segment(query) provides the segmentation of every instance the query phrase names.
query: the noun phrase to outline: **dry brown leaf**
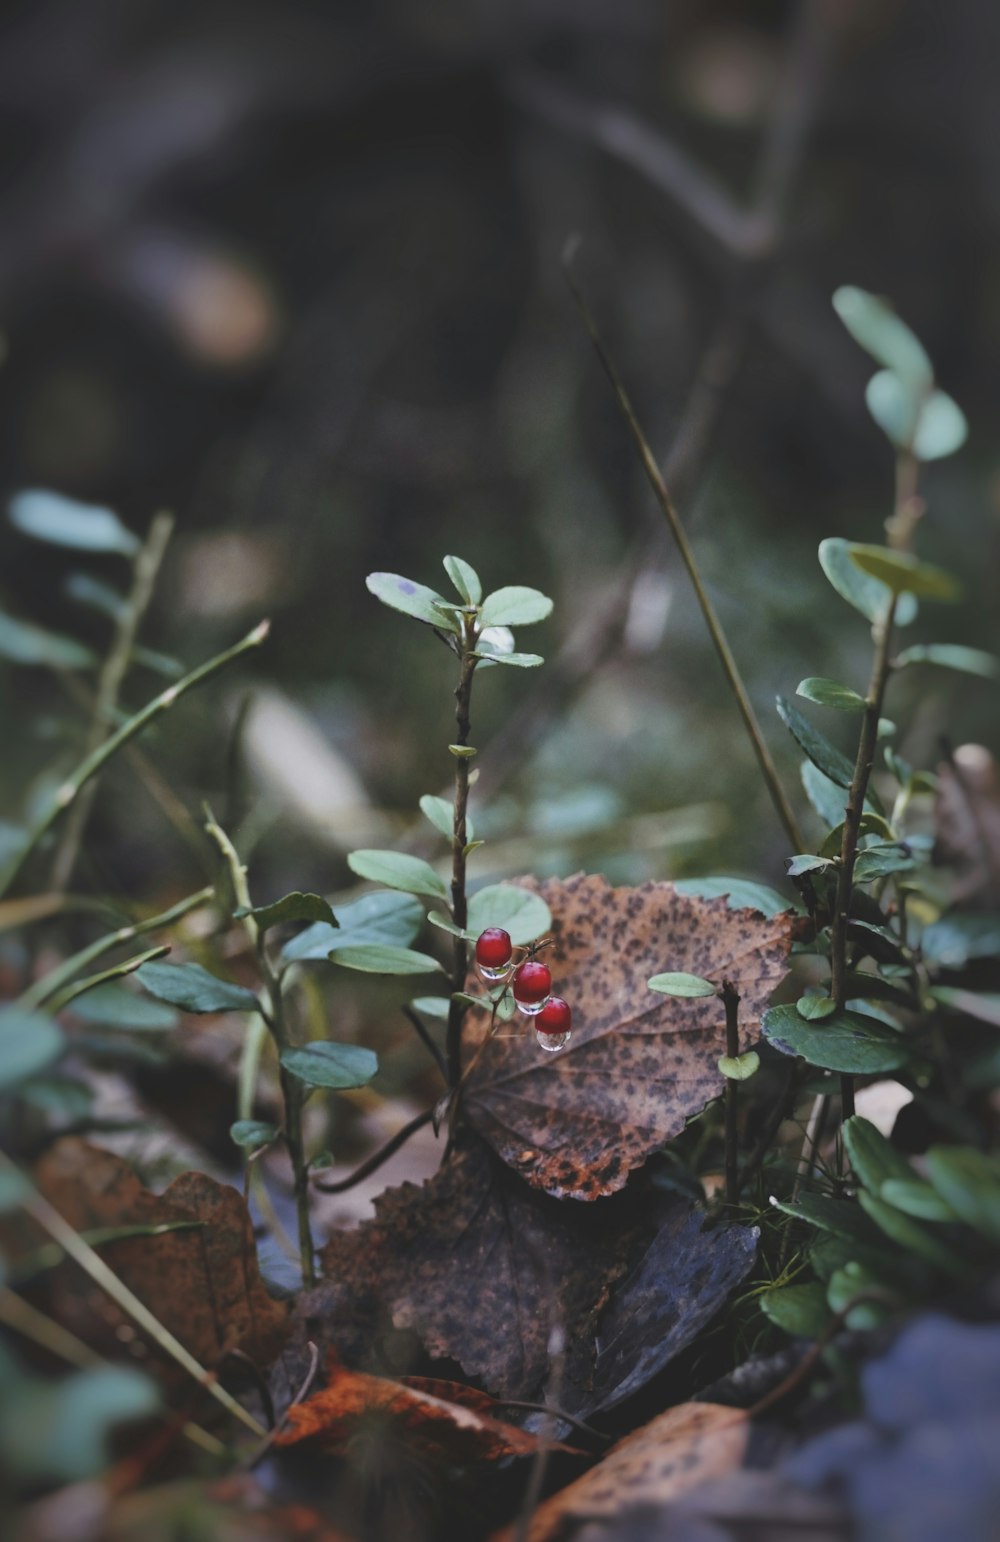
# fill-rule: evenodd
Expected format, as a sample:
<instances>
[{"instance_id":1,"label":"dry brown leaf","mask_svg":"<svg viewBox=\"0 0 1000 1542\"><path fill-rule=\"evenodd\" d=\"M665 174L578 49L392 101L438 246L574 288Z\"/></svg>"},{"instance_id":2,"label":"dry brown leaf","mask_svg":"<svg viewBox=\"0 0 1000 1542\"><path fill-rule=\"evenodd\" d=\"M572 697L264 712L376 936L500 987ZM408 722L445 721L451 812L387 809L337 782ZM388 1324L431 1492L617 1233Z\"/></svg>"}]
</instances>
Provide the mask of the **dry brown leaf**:
<instances>
[{"instance_id":1,"label":"dry brown leaf","mask_svg":"<svg viewBox=\"0 0 1000 1542\"><path fill-rule=\"evenodd\" d=\"M574 1012L571 1044L554 1056L540 1050L531 1028L496 1033L471 1071L463 1099L464 1116L520 1175L556 1197L591 1200L622 1188L630 1174L724 1089L717 1061L726 1051L725 1015L719 999L680 1000L649 991L646 980L661 971L684 971L718 982L729 980L740 994L741 1050L757 1037L761 1015L783 974L797 918L787 912L768 919L751 910L730 910L724 898L707 900L680 894L667 882L614 890L603 877L578 875L569 880L518 881L542 894L552 911L555 946L543 956L553 972L553 993L565 997ZM489 1029L486 1013L471 1011L466 1028L465 1057L469 1065Z\"/></svg>"},{"instance_id":2,"label":"dry brown leaf","mask_svg":"<svg viewBox=\"0 0 1000 1542\"><path fill-rule=\"evenodd\" d=\"M203 1223L195 1229L113 1240L100 1246L101 1256L135 1294L205 1367L215 1367L227 1350L240 1350L264 1369L279 1351L287 1333L288 1310L269 1295L260 1278L252 1229L244 1202L238 1191L196 1171L180 1176L161 1197L147 1191L126 1161L69 1136L55 1143L35 1170L35 1181L42 1193L78 1231L194 1220ZM97 1348L121 1352L121 1340L137 1343L119 1309L93 1285L81 1290L77 1266L65 1263L43 1278L59 1320Z\"/></svg>"},{"instance_id":3,"label":"dry brown leaf","mask_svg":"<svg viewBox=\"0 0 1000 1542\"><path fill-rule=\"evenodd\" d=\"M718 1477L740 1466L748 1442L749 1424L743 1411L719 1404L691 1403L674 1407L617 1443L595 1467L538 1507L527 1530L527 1542L552 1542L569 1522L616 1515L642 1507L663 1506L708 1479ZM515 1527L494 1534L490 1542L514 1542Z\"/></svg>"},{"instance_id":4,"label":"dry brown leaf","mask_svg":"<svg viewBox=\"0 0 1000 1542\"><path fill-rule=\"evenodd\" d=\"M398 1373L399 1329L412 1329L431 1355L452 1357L499 1396L538 1400L549 1376L549 1331L560 1326L568 1338L560 1404L584 1416L638 1387L684 1347L719 1308L753 1262L756 1232L744 1226L702 1231L702 1214L680 1196L631 1191L591 1206L566 1205L525 1185L474 1138L427 1184L402 1186L379 1197L375 1222L333 1236L322 1252L326 1280L298 1303L298 1339L333 1349L347 1365ZM302 1372L290 1359L285 1382L294 1388Z\"/></svg>"},{"instance_id":5,"label":"dry brown leaf","mask_svg":"<svg viewBox=\"0 0 1000 1542\"><path fill-rule=\"evenodd\" d=\"M349 1441L361 1421L380 1417L391 1422L412 1452L424 1459L439 1458L461 1465L473 1462L494 1462L508 1457L532 1455L538 1447L537 1437L498 1418L498 1406L487 1395L460 1384L411 1378L407 1384L348 1370L336 1364L330 1366L327 1385L300 1404L288 1409L287 1426L275 1439L279 1447L309 1443L326 1452L337 1452Z\"/></svg>"}]
</instances>

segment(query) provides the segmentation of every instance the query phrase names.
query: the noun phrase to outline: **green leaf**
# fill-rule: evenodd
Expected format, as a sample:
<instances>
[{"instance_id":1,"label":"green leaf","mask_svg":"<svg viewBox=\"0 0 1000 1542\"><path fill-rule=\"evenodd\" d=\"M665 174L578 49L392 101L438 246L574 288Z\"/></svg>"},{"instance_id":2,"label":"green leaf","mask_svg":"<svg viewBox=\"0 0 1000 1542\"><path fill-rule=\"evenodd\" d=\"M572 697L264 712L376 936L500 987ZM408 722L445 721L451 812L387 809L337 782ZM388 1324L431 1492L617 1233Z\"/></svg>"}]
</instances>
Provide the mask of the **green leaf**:
<instances>
[{"instance_id":1,"label":"green leaf","mask_svg":"<svg viewBox=\"0 0 1000 1542\"><path fill-rule=\"evenodd\" d=\"M280 1133L277 1125L253 1120L240 1120L231 1125L229 1133L232 1140L240 1147L250 1152L259 1150L275 1141Z\"/></svg>"},{"instance_id":2,"label":"green leaf","mask_svg":"<svg viewBox=\"0 0 1000 1542\"><path fill-rule=\"evenodd\" d=\"M865 883L898 873L911 872L922 865L922 859L904 843L886 843L872 846L858 853L854 870L854 882Z\"/></svg>"},{"instance_id":3,"label":"green leaf","mask_svg":"<svg viewBox=\"0 0 1000 1542\"><path fill-rule=\"evenodd\" d=\"M674 888L679 893L704 898L726 897L729 909L752 909L765 916L772 917L794 908L793 902L776 890L765 885L739 878L721 877L706 877L676 881Z\"/></svg>"},{"instance_id":4,"label":"green leaf","mask_svg":"<svg viewBox=\"0 0 1000 1542\"><path fill-rule=\"evenodd\" d=\"M389 850L361 849L350 853L347 858L348 866L358 876L394 889L446 899L448 891L444 881L427 862L418 857Z\"/></svg>"},{"instance_id":5,"label":"green leaf","mask_svg":"<svg viewBox=\"0 0 1000 1542\"><path fill-rule=\"evenodd\" d=\"M889 588L878 580L861 571L850 555L851 544L840 538L827 538L821 542L818 551L820 564L826 577L836 591L870 621L874 623L885 615L891 594ZM917 613L917 601L911 594L903 594L897 604L895 617L897 625L903 626L911 623Z\"/></svg>"},{"instance_id":6,"label":"green leaf","mask_svg":"<svg viewBox=\"0 0 1000 1542\"><path fill-rule=\"evenodd\" d=\"M910 1059L910 1049L900 1035L876 1020L852 1011L841 1011L815 1025L803 1020L795 1005L781 1005L767 1010L762 1019L764 1036L777 1050L790 1055L800 1055L810 1064L825 1069L854 1074L872 1074L897 1069Z\"/></svg>"},{"instance_id":7,"label":"green leaf","mask_svg":"<svg viewBox=\"0 0 1000 1542\"><path fill-rule=\"evenodd\" d=\"M953 1222L959 1219L955 1211L935 1190L932 1185L912 1177L905 1179L900 1178L884 1180L879 1190L879 1197L895 1208L912 1217L923 1220L942 1222Z\"/></svg>"},{"instance_id":8,"label":"green leaf","mask_svg":"<svg viewBox=\"0 0 1000 1542\"><path fill-rule=\"evenodd\" d=\"M928 1175L935 1190L965 1223L995 1244L1000 1246L1000 1162L996 1157L971 1148L936 1146L927 1151L926 1162Z\"/></svg>"},{"instance_id":9,"label":"green leaf","mask_svg":"<svg viewBox=\"0 0 1000 1542\"><path fill-rule=\"evenodd\" d=\"M515 884L497 884L478 889L468 901L467 928L476 937L488 927L500 927L508 932L514 946L524 946L536 940L550 930L552 923L551 911L541 896Z\"/></svg>"},{"instance_id":10,"label":"green leaf","mask_svg":"<svg viewBox=\"0 0 1000 1542\"><path fill-rule=\"evenodd\" d=\"M1000 658L983 651L954 644L914 645L902 651L895 659L895 667L900 668L918 664L929 664L989 679L1000 678Z\"/></svg>"},{"instance_id":11,"label":"green leaf","mask_svg":"<svg viewBox=\"0 0 1000 1542\"><path fill-rule=\"evenodd\" d=\"M105 1365L86 1368L56 1381L24 1377L18 1380L0 1416L0 1453L5 1467L16 1473L22 1483L46 1481L70 1484L99 1476L109 1462L108 1438L115 1427L156 1414L161 1405L160 1391L150 1378L130 1366Z\"/></svg>"},{"instance_id":12,"label":"green leaf","mask_svg":"<svg viewBox=\"0 0 1000 1542\"><path fill-rule=\"evenodd\" d=\"M415 938L424 918L423 906L415 897L391 889L363 895L358 901L334 908L339 928L334 928L326 923L316 923L285 944L281 956L285 963L306 960L326 960L331 951L348 946L379 944L405 947Z\"/></svg>"},{"instance_id":13,"label":"green leaf","mask_svg":"<svg viewBox=\"0 0 1000 1542\"><path fill-rule=\"evenodd\" d=\"M127 607L127 599L110 585L84 572L77 572L69 576L64 585L65 594L77 603L87 606L115 622L119 620Z\"/></svg>"},{"instance_id":14,"label":"green leaf","mask_svg":"<svg viewBox=\"0 0 1000 1542\"><path fill-rule=\"evenodd\" d=\"M268 905L235 911L234 915L238 919L248 915L255 919L262 931L278 924L303 921L320 922L336 927L337 923L333 910L327 901L317 894L293 891Z\"/></svg>"},{"instance_id":15,"label":"green leaf","mask_svg":"<svg viewBox=\"0 0 1000 1542\"><path fill-rule=\"evenodd\" d=\"M457 926L449 915L436 910L430 910L427 915L427 920L433 925L455 937L462 937L470 941L475 941L478 934Z\"/></svg>"},{"instance_id":16,"label":"green leaf","mask_svg":"<svg viewBox=\"0 0 1000 1542\"><path fill-rule=\"evenodd\" d=\"M330 961L343 967L363 972L399 976L443 971L441 964L431 956L410 949L379 944L368 944L344 947L330 952Z\"/></svg>"},{"instance_id":17,"label":"green leaf","mask_svg":"<svg viewBox=\"0 0 1000 1542\"><path fill-rule=\"evenodd\" d=\"M879 1232L853 1202L820 1194L801 1193L796 1202L775 1201L775 1208L839 1238L843 1238L855 1245L870 1247L881 1242Z\"/></svg>"},{"instance_id":18,"label":"green leaf","mask_svg":"<svg viewBox=\"0 0 1000 1542\"><path fill-rule=\"evenodd\" d=\"M448 997L434 996L422 996L414 999L410 1004L412 1008L422 1015L441 1020L447 1020L450 1008L450 1001Z\"/></svg>"},{"instance_id":19,"label":"green leaf","mask_svg":"<svg viewBox=\"0 0 1000 1542\"><path fill-rule=\"evenodd\" d=\"M748 1051L738 1056L723 1056L719 1058L717 1063L720 1073L728 1080L740 1082L748 1080L758 1071L760 1063L759 1055L754 1051Z\"/></svg>"},{"instance_id":20,"label":"green leaf","mask_svg":"<svg viewBox=\"0 0 1000 1542\"><path fill-rule=\"evenodd\" d=\"M866 810L859 821L859 836L878 835L890 841L894 840L894 832L888 821L880 815ZM829 858L837 857L842 849L844 826L842 819L826 836L820 846L820 855Z\"/></svg>"},{"instance_id":21,"label":"green leaf","mask_svg":"<svg viewBox=\"0 0 1000 1542\"><path fill-rule=\"evenodd\" d=\"M953 1278L964 1278L969 1271L969 1265L956 1254L954 1248L928 1232L922 1223L906 1215L867 1190L862 1188L857 1196L864 1211L888 1237L910 1252Z\"/></svg>"},{"instance_id":22,"label":"green leaf","mask_svg":"<svg viewBox=\"0 0 1000 1542\"><path fill-rule=\"evenodd\" d=\"M144 995L140 995L124 986L112 983L98 986L72 1001L72 1013L85 1022L102 1026L142 1032L166 1032L176 1028L180 1019L176 1010Z\"/></svg>"},{"instance_id":23,"label":"green leaf","mask_svg":"<svg viewBox=\"0 0 1000 1542\"><path fill-rule=\"evenodd\" d=\"M797 688L797 694L818 704L845 711L864 712L866 705L865 699L852 689L824 677L808 677L800 682Z\"/></svg>"},{"instance_id":24,"label":"green leaf","mask_svg":"<svg viewBox=\"0 0 1000 1542\"><path fill-rule=\"evenodd\" d=\"M52 1019L44 1014L26 1011L14 1006L0 1007L0 1089L6 1091L43 1070L62 1053L65 1042L62 1031Z\"/></svg>"},{"instance_id":25,"label":"green leaf","mask_svg":"<svg viewBox=\"0 0 1000 1542\"><path fill-rule=\"evenodd\" d=\"M954 399L940 390L935 390L923 403L912 448L918 460L929 461L947 457L959 449L968 437L968 424L963 412Z\"/></svg>"},{"instance_id":26,"label":"green leaf","mask_svg":"<svg viewBox=\"0 0 1000 1542\"><path fill-rule=\"evenodd\" d=\"M303 1047L283 1049L280 1056L281 1064L292 1074L309 1086L345 1090L365 1086L378 1071L378 1057L367 1048L324 1041L318 1041Z\"/></svg>"},{"instance_id":27,"label":"green leaf","mask_svg":"<svg viewBox=\"0 0 1000 1542\"><path fill-rule=\"evenodd\" d=\"M423 795L419 801L419 807L434 828L448 840L452 840L454 811L452 803L443 797L432 795Z\"/></svg>"},{"instance_id":28,"label":"green leaf","mask_svg":"<svg viewBox=\"0 0 1000 1542\"><path fill-rule=\"evenodd\" d=\"M962 592L960 582L945 570L921 562L910 553L895 551L886 547L853 543L848 546L850 558L862 572L886 585L895 594L909 593L921 598L947 602L959 600Z\"/></svg>"},{"instance_id":29,"label":"green leaf","mask_svg":"<svg viewBox=\"0 0 1000 1542\"><path fill-rule=\"evenodd\" d=\"M90 1116L95 1094L87 1084L70 1077L56 1076L41 1076L32 1078L21 1087L20 1096L32 1106L41 1109L47 1114L77 1122Z\"/></svg>"},{"instance_id":30,"label":"green leaf","mask_svg":"<svg viewBox=\"0 0 1000 1542\"><path fill-rule=\"evenodd\" d=\"M853 767L846 757L838 750L785 698L779 695L776 699L777 709L780 717L810 761L832 781L845 788L849 788L853 775Z\"/></svg>"},{"instance_id":31,"label":"green leaf","mask_svg":"<svg viewBox=\"0 0 1000 1542\"><path fill-rule=\"evenodd\" d=\"M464 744L453 743L447 746L448 750L455 758L464 759L472 759L478 752L476 747Z\"/></svg>"},{"instance_id":32,"label":"green leaf","mask_svg":"<svg viewBox=\"0 0 1000 1542\"><path fill-rule=\"evenodd\" d=\"M823 774L809 759L801 762L800 773L803 786L810 803L820 818L824 825L842 828L846 800L845 791ZM825 840L822 849L824 855L836 854L825 851L826 844ZM839 851L839 841L835 850Z\"/></svg>"},{"instance_id":33,"label":"green leaf","mask_svg":"<svg viewBox=\"0 0 1000 1542\"><path fill-rule=\"evenodd\" d=\"M0 610L0 656L18 664L70 669L93 667L98 661L93 651L71 638L54 633L28 622L16 619Z\"/></svg>"},{"instance_id":34,"label":"green leaf","mask_svg":"<svg viewBox=\"0 0 1000 1542\"><path fill-rule=\"evenodd\" d=\"M482 598L482 586L476 571L464 560L455 556L446 556L443 560L443 565L448 576L464 603L471 606L478 606Z\"/></svg>"},{"instance_id":35,"label":"green leaf","mask_svg":"<svg viewBox=\"0 0 1000 1542\"><path fill-rule=\"evenodd\" d=\"M32 1186L26 1178L16 1167L0 1171L0 1216L20 1208L32 1195Z\"/></svg>"},{"instance_id":36,"label":"green leaf","mask_svg":"<svg viewBox=\"0 0 1000 1542\"><path fill-rule=\"evenodd\" d=\"M925 389L933 383L933 371L927 353L915 335L888 303L879 297L855 286L842 286L835 291L831 301L839 317L856 342L878 362L916 386Z\"/></svg>"},{"instance_id":37,"label":"green leaf","mask_svg":"<svg viewBox=\"0 0 1000 1542\"><path fill-rule=\"evenodd\" d=\"M683 972L666 972L655 975L647 981L648 988L657 992L677 997L688 998L702 998L719 995L719 987L710 981L695 975Z\"/></svg>"},{"instance_id":38,"label":"green leaf","mask_svg":"<svg viewBox=\"0 0 1000 1542\"><path fill-rule=\"evenodd\" d=\"M759 1297L761 1307L767 1317L778 1327L792 1336L817 1339L825 1329L831 1317L824 1286L817 1282L769 1289Z\"/></svg>"},{"instance_id":39,"label":"green leaf","mask_svg":"<svg viewBox=\"0 0 1000 1542\"><path fill-rule=\"evenodd\" d=\"M196 963L177 965L162 963L148 963L136 972L136 978L151 995L185 1011L195 1013L212 1013L230 1011L260 1011L260 1004L254 992L215 976Z\"/></svg>"},{"instance_id":40,"label":"green leaf","mask_svg":"<svg viewBox=\"0 0 1000 1542\"><path fill-rule=\"evenodd\" d=\"M20 492L12 498L9 510L10 522L24 533L42 541L79 550L135 556L142 546L139 538L125 526L113 511L104 507L85 504L48 490L33 489Z\"/></svg>"},{"instance_id":41,"label":"green leaf","mask_svg":"<svg viewBox=\"0 0 1000 1542\"><path fill-rule=\"evenodd\" d=\"M519 652L501 653L478 649L474 656L489 663L521 668L534 668L544 664L544 656Z\"/></svg>"},{"instance_id":42,"label":"green leaf","mask_svg":"<svg viewBox=\"0 0 1000 1542\"><path fill-rule=\"evenodd\" d=\"M786 866L789 877L796 877L814 871L830 868L833 864L829 858L810 854L799 854L787 860Z\"/></svg>"},{"instance_id":43,"label":"green leaf","mask_svg":"<svg viewBox=\"0 0 1000 1542\"><path fill-rule=\"evenodd\" d=\"M836 1003L832 998L821 995L808 995L800 998L796 1003L796 1009L800 1017L807 1021L821 1021L831 1016L836 1010Z\"/></svg>"},{"instance_id":44,"label":"green leaf","mask_svg":"<svg viewBox=\"0 0 1000 1542\"><path fill-rule=\"evenodd\" d=\"M915 1175L909 1163L871 1121L859 1116L852 1116L843 1125L843 1138L852 1170L863 1185L877 1195L883 1183L892 1178L910 1182Z\"/></svg>"},{"instance_id":45,"label":"green leaf","mask_svg":"<svg viewBox=\"0 0 1000 1542\"><path fill-rule=\"evenodd\" d=\"M996 1027L1000 1027L1000 993L988 993L974 992L960 988L937 986L931 988L931 996L944 1007L972 1017Z\"/></svg>"},{"instance_id":46,"label":"green leaf","mask_svg":"<svg viewBox=\"0 0 1000 1542\"><path fill-rule=\"evenodd\" d=\"M832 1312L843 1312L860 1294L874 1290L893 1296L894 1301L861 1300L847 1312L843 1322L854 1331L870 1330L879 1326L893 1311L904 1303L898 1292L887 1286L880 1273L870 1270L856 1260L852 1260L831 1274L827 1288L827 1301Z\"/></svg>"},{"instance_id":47,"label":"green leaf","mask_svg":"<svg viewBox=\"0 0 1000 1542\"><path fill-rule=\"evenodd\" d=\"M1000 914L982 912L973 914L949 914L925 929L921 941L922 952L925 959L941 967L952 969L962 967L973 959L1000 957Z\"/></svg>"},{"instance_id":48,"label":"green leaf","mask_svg":"<svg viewBox=\"0 0 1000 1542\"><path fill-rule=\"evenodd\" d=\"M366 586L373 595L386 605L440 630L458 633L460 629L455 615L443 612L439 607L448 608L448 602L430 588L397 574L378 572L367 575Z\"/></svg>"},{"instance_id":49,"label":"green leaf","mask_svg":"<svg viewBox=\"0 0 1000 1542\"><path fill-rule=\"evenodd\" d=\"M482 629L497 626L518 626L537 623L546 619L552 611L553 601L536 589L520 586L507 586L492 592L483 602L480 615Z\"/></svg>"}]
</instances>

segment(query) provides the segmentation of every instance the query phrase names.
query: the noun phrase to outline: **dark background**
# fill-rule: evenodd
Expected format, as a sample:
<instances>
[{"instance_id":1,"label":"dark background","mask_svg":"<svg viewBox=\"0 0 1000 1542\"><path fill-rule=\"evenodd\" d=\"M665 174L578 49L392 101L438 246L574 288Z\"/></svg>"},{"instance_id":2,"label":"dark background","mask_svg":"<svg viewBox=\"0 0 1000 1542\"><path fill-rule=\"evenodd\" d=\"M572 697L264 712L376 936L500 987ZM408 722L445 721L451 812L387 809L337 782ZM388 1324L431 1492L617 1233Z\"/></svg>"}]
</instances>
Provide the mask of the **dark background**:
<instances>
[{"instance_id":1,"label":"dark background","mask_svg":"<svg viewBox=\"0 0 1000 1542\"><path fill-rule=\"evenodd\" d=\"M131 892L184 886L200 859L182 824L208 795L242 825L263 889L338 887L349 847L407 838L415 798L447 784L451 662L430 633L379 607L363 587L367 571L385 567L438 586L446 551L471 559L487 583L532 582L555 597L554 619L518 639L551 660L537 676L494 669L476 684L482 827L495 837L477 872L597 868L620 880L717 870L780 878L785 848L697 611L560 271L565 240L579 233L578 272L668 475L783 772L796 785L798 760L772 710L773 695L816 673L865 688L866 625L828 590L814 557L824 534L878 542L892 499L893 455L863 406L870 363L839 325L828 297L848 282L891 296L971 423L966 449L927 471L922 552L962 575L967 599L950 612L927 606L912 635L994 646L999 543L995 389L1000 313L1000 137L996 101L1000 14L987 0L732 4L675 0L284 3L38 0L5 8L0 56L0 493L37 485L114 507L138 531L165 505L179 522L145 637L190 665L270 614L274 639L253 662L182 705L143 743L165 787L121 765L103 787L81 875ZM87 714L59 677L11 669L2 681L4 801L12 818L76 755ZM913 671L888 704L910 758L934 765L941 735L998 743L995 687ZM0 536L0 604L100 645L106 624L66 601L60 585L81 563L4 527ZM136 672L125 695L137 707L157 683ZM248 687L255 691L237 755L230 745ZM851 726L809 709L843 745ZM86 568L122 580L109 558Z\"/></svg>"}]
</instances>

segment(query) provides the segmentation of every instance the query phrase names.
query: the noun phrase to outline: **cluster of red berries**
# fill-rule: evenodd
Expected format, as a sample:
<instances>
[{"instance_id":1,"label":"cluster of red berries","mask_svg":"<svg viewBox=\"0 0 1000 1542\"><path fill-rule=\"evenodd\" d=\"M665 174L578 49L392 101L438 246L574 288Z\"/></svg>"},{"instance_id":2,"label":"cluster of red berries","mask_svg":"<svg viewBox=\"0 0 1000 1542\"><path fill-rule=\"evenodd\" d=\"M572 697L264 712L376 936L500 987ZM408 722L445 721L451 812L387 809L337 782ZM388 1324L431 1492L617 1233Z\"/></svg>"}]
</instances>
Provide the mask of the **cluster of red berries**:
<instances>
[{"instance_id":1,"label":"cluster of red berries","mask_svg":"<svg viewBox=\"0 0 1000 1542\"><path fill-rule=\"evenodd\" d=\"M536 1036L541 1048L555 1052L569 1041L572 1015L570 1006L563 998L551 995L552 976L546 965L530 957L519 963L515 962L513 945L509 934L501 928L491 927L482 932L475 945L475 959L480 976L489 983L511 982L512 995L519 1011L535 1020Z\"/></svg>"}]
</instances>

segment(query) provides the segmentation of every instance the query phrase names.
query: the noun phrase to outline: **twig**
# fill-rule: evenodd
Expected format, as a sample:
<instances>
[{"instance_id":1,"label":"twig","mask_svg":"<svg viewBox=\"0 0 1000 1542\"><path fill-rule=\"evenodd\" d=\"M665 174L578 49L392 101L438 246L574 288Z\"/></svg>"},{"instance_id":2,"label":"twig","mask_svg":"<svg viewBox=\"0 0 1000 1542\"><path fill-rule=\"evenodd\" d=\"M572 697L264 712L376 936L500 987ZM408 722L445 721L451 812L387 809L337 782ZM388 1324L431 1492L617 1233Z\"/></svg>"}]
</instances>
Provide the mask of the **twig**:
<instances>
[{"instance_id":1,"label":"twig","mask_svg":"<svg viewBox=\"0 0 1000 1542\"><path fill-rule=\"evenodd\" d=\"M265 620L233 646L197 668L159 694L84 759L52 796L28 832L24 845L19 848L0 875L0 896L6 893L20 874L29 858L62 813L72 805L83 789L113 756L120 749L159 716L173 706L180 697L248 650L260 646L267 638L270 623Z\"/></svg>"},{"instance_id":2,"label":"twig","mask_svg":"<svg viewBox=\"0 0 1000 1542\"><path fill-rule=\"evenodd\" d=\"M588 303L576 280L573 270L573 246L565 254L564 265L567 282L580 310L583 321L637 446L648 479L672 533L693 586L706 624L747 731L775 809L794 850L802 850L802 840L794 813L782 787L738 668L713 604L704 586L696 560L679 516L617 370L605 346Z\"/></svg>"},{"instance_id":3,"label":"twig","mask_svg":"<svg viewBox=\"0 0 1000 1542\"><path fill-rule=\"evenodd\" d=\"M136 971L145 964L161 958L171 951L169 945L163 944L147 950L97 973L69 983L52 997L49 1005L52 1014L57 1014L80 996L101 985Z\"/></svg>"},{"instance_id":4,"label":"twig","mask_svg":"<svg viewBox=\"0 0 1000 1542\"><path fill-rule=\"evenodd\" d=\"M0 1169L17 1180L19 1187L18 1200L21 1205L87 1274L99 1286L173 1359L231 1414L260 1437L266 1433L259 1424L214 1378L124 1283L36 1188L5 1152L0 1151Z\"/></svg>"},{"instance_id":5,"label":"twig","mask_svg":"<svg viewBox=\"0 0 1000 1542\"><path fill-rule=\"evenodd\" d=\"M467 808L469 784L469 757L459 754L455 759L455 781L452 842L452 877L451 881L452 917L456 927L464 931L467 921L466 880ZM450 1088L457 1089L461 1076L461 1030L466 1008L455 996L464 990L468 964L468 945L463 935L456 934L453 940L453 958L451 990L446 1038L447 1076ZM463 630L460 677L455 690L457 735L456 746L469 746L471 690L477 661L473 653L475 638L467 621Z\"/></svg>"},{"instance_id":6,"label":"twig","mask_svg":"<svg viewBox=\"0 0 1000 1542\"><path fill-rule=\"evenodd\" d=\"M91 722L84 754L92 754L108 735L140 626L152 598L156 580L174 525L173 516L161 511L153 520L146 538L135 559L131 590L118 617L112 643L99 674ZM97 785L95 779L80 795L65 823L52 866L51 886L58 890L65 889L69 882L92 807Z\"/></svg>"},{"instance_id":7,"label":"twig","mask_svg":"<svg viewBox=\"0 0 1000 1542\"><path fill-rule=\"evenodd\" d=\"M888 1292L877 1287L868 1287L852 1297L835 1315L831 1321L788 1376L744 1413L744 1418L753 1419L789 1395L808 1375L849 1315L857 1306L873 1301L892 1307L898 1305L898 1299Z\"/></svg>"},{"instance_id":8,"label":"twig","mask_svg":"<svg viewBox=\"0 0 1000 1542\"><path fill-rule=\"evenodd\" d=\"M443 1077L447 1082L448 1072L446 1060L424 1024L415 1010L408 1005L404 1005L401 1010L434 1060Z\"/></svg>"},{"instance_id":9,"label":"twig","mask_svg":"<svg viewBox=\"0 0 1000 1542\"><path fill-rule=\"evenodd\" d=\"M381 1148L344 1179L325 1183L314 1178L314 1188L325 1193L342 1193L357 1185L375 1171L399 1149L419 1130L431 1122L434 1116L434 1109L428 1109L417 1115L392 1136Z\"/></svg>"},{"instance_id":10,"label":"twig","mask_svg":"<svg viewBox=\"0 0 1000 1542\"><path fill-rule=\"evenodd\" d=\"M315 1250L309 1215L309 1169L305 1156L303 1126L304 1100L301 1083L282 1065L281 1054L291 1043L286 1028L281 980L272 965L266 949L264 933L251 913L246 913L240 919L254 949L268 1003L261 1014L273 1038L277 1052L279 1076L285 1112L284 1126L285 1140L292 1166L303 1283L308 1289L316 1283ZM230 879L237 906L241 911L251 912L252 906L245 869L228 835L219 826L210 810L206 810L205 828L223 856Z\"/></svg>"},{"instance_id":11,"label":"twig","mask_svg":"<svg viewBox=\"0 0 1000 1542\"><path fill-rule=\"evenodd\" d=\"M727 1205L734 1207L738 1205L740 1188L738 1158L738 1081L732 1077L727 1076L725 1090L725 1184ZM726 1055L735 1060L739 1055L738 1012L740 997L734 986L729 981L724 981L721 992L726 1014Z\"/></svg>"},{"instance_id":12,"label":"twig","mask_svg":"<svg viewBox=\"0 0 1000 1542\"><path fill-rule=\"evenodd\" d=\"M793 1060L784 1069L784 1081L780 1092L774 1103L757 1145L743 1170L740 1180L740 1193L746 1190L759 1171L793 1102L798 1070L797 1062Z\"/></svg>"}]
</instances>

